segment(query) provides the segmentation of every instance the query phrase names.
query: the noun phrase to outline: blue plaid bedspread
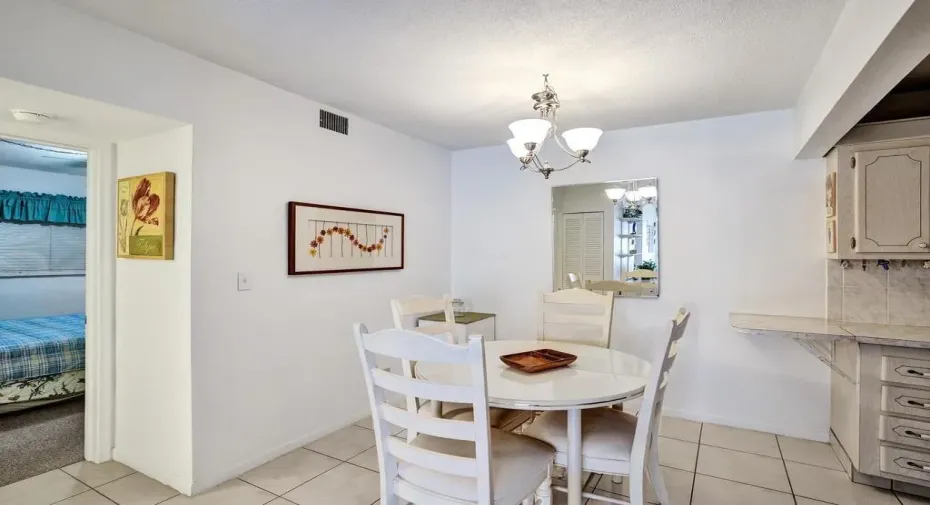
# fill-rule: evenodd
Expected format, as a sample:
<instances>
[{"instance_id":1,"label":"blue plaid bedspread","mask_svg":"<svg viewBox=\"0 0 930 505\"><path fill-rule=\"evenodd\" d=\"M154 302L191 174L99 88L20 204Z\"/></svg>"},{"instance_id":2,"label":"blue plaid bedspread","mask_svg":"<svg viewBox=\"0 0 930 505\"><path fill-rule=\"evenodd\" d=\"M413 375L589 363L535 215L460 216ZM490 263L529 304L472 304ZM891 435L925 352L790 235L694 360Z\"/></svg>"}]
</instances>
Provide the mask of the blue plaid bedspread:
<instances>
[{"instance_id":1,"label":"blue plaid bedspread","mask_svg":"<svg viewBox=\"0 0 930 505\"><path fill-rule=\"evenodd\" d=\"M15 380L22 380L84 369L85 365L85 324L86 318L84 314L67 315L11 320L0 320L0 383Z\"/></svg>"}]
</instances>

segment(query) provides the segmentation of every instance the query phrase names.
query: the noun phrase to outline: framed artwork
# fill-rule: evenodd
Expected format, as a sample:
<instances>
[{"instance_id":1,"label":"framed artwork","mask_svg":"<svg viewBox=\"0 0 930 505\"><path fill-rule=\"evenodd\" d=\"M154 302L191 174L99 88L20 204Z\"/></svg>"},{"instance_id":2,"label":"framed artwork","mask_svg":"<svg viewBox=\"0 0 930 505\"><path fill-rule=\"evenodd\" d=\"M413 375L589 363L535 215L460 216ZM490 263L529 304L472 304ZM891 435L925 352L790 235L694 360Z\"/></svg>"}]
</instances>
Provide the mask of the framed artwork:
<instances>
[{"instance_id":1,"label":"framed artwork","mask_svg":"<svg viewBox=\"0 0 930 505\"><path fill-rule=\"evenodd\" d=\"M288 275L302 275L404 269L404 214L397 213L296 202L288 202Z\"/></svg>"},{"instance_id":2,"label":"framed artwork","mask_svg":"<svg viewBox=\"0 0 930 505\"><path fill-rule=\"evenodd\" d=\"M170 172L156 173L119 179L118 183L117 232L117 257L122 258L172 260L174 251L175 174Z\"/></svg>"},{"instance_id":3,"label":"framed artwork","mask_svg":"<svg viewBox=\"0 0 930 505\"><path fill-rule=\"evenodd\" d=\"M836 222L835 218L827 221L827 253L833 253L837 252L837 237Z\"/></svg>"},{"instance_id":4,"label":"framed artwork","mask_svg":"<svg viewBox=\"0 0 930 505\"><path fill-rule=\"evenodd\" d=\"M831 172L826 179L826 186L825 190L826 200L826 218L833 218L836 214L836 172Z\"/></svg>"}]
</instances>

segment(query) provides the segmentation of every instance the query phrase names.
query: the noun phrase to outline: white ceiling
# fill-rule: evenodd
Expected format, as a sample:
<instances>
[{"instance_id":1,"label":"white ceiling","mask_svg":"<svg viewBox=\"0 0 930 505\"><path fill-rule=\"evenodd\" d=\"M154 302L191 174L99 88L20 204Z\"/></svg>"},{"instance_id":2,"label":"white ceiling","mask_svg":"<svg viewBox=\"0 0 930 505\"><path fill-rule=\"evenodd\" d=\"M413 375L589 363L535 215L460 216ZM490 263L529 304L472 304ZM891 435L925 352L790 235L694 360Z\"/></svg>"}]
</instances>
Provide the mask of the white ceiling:
<instances>
[{"instance_id":1,"label":"white ceiling","mask_svg":"<svg viewBox=\"0 0 930 505\"><path fill-rule=\"evenodd\" d=\"M544 71L563 100L560 127L595 126L605 130L792 107L840 13L843 0L239 0L61 0L63 4L261 80L425 140L456 149L503 143L510 136L506 126L510 121L533 116L529 95L539 89Z\"/></svg>"},{"instance_id":2,"label":"white ceiling","mask_svg":"<svg viewBox=\"0 0 930 505\"><path fill-rule=\"evenodd\" d=\"M65 148L12 139L0 138L0 166L5 166L38 170L74 175L86 175L87 159L86 153Z\"/></svg>"},{"instance_id":3,"label":"white ceiling","mask_svg":"<svg viewBox=\"0 0 930 505\"><path fill-rule=\"evenodd\" d=\"M101 141L112 142L136 138L179 127L183 123L124 108L6 79L0 77L0 134L35 140L52 138L55 132L67 132L70 136L88 141ZM45 113L54 119L41 124L33 124L16 121L9 110L18 108ZM88 145L83 143L70 145Z\"/></svg>"}]
</instances>

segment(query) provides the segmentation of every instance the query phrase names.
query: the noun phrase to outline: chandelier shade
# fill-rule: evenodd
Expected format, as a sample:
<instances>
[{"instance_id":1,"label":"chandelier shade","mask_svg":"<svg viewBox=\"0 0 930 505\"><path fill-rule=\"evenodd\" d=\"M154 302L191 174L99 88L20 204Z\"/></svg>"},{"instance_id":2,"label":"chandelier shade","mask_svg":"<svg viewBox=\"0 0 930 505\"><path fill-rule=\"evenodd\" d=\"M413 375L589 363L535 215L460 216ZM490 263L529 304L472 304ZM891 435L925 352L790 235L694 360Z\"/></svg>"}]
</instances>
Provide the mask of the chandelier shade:
<instances>
[{"instance_id":1,"label":"chandelier shade","mask_svg":"<svg viewBox=\"0 0 930 505\"><path fill-rule=\"evenodd\" d=\"M605 190L607 197L615 202L621 200L626 192L626 188L609 188Z\"/></svg>"},{"instance_id":2,"label":"chandelier shade","mask_svg":"<svg viewBox=\"0 0 930 505\"><path fill-rule=\"evenodd\" d=\"M638 188L639 195L643 198L648 199L657 198L657 188L654 186L646 186Z\"/></svg>"},{"instance_id":3,"label":"chandelier shade","mask_svg":"<svg viewBox=\"0 0 930 505\"><path fill-rule=\"evenodd\" d=\"M529 152L526 148L524 143L522 143L515 138L507 140L507 143L510 148L513 155L518 158L522 158L528 156Z\"/></svg>"},{"instance_id":4,"label":"chandelier shade","mask_svg":"<svg viewBox=\"0 0 930 505\"><path fill-rule=\"evenodd\" d=\"M597 128L575 128L561 133L569 149L578 152L584 151L589 152L595 148L603 132L603 131Z\"/></svg>"},{"instance_id":5,"label":"chandelier shade","mask_svg":"<svg viewBox=\"0 0 930 505\"><path fill-rule=\"evenodd\" d=\"M547 137L553 125L548 120L542 119L525 119L516 121L510 124L509 128L513 134L515 139L522 144L534 144L539 147Z\"/></svg>"}]
</instances>

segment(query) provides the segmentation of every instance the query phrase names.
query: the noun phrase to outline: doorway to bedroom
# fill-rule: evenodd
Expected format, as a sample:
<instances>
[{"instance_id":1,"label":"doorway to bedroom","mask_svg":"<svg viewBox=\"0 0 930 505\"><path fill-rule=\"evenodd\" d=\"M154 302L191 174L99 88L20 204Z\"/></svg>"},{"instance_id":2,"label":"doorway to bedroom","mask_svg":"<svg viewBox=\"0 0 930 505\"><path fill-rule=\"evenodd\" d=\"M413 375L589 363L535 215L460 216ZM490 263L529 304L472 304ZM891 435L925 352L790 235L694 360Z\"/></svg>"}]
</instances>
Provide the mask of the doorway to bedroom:
<instances>
[{"instance_id":1,"label":"doorway to bedroom","mask_svg":"<svg viewBox=\"0 0 930 505\"><path fill-rule=\"evenodd\" d=\"M0 445L5 453L17 456L0 458L0 486L81 461L84 455L85 329L85 307L87 152L12 138L0 137L0 301Z\"/></svg>"}]
</instances>

